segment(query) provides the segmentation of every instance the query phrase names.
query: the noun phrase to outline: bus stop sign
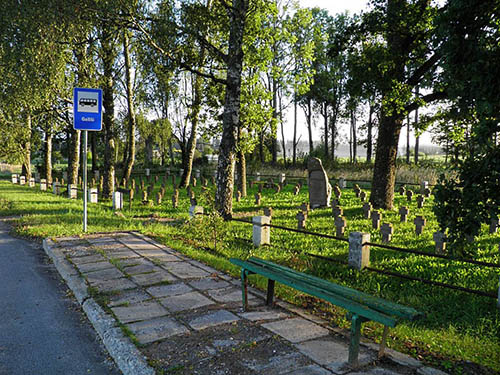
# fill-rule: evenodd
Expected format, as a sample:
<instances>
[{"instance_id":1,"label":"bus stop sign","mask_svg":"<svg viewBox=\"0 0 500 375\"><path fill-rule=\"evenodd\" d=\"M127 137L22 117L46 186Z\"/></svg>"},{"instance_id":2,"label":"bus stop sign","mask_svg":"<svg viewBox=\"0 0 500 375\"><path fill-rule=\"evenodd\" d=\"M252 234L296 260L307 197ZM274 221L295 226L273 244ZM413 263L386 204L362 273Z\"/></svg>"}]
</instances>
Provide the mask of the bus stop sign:
<instances>
[{"instance_id":1,"label":"bus stop sign","mask_svg":"<svg viewBox=\"0 0 500 375\"><path fill-rule=\"evenodd\" d=\"M102 89L78 88L74 88L73 95L74 130L102 131Z\"/></svg>"}]
</instances>

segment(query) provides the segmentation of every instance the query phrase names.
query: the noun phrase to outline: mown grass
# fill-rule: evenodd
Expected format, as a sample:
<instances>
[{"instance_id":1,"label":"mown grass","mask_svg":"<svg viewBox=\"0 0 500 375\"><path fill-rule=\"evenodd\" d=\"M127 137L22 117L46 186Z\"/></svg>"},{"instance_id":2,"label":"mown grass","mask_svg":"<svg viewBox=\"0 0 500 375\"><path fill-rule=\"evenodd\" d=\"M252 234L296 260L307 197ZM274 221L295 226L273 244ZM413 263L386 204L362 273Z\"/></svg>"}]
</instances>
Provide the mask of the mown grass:
<instances>
[{"instance_id":1,"label":"mown grass","mask_svg":"<svg viewBox=\"0 0 500 375\"><path fill-rule=\"evenodd\" d=\"M425 318L414 323L403 323L392 330L388 345L454 373L461 373L462 361L471 361L500 372L500 318L495 299L483 297L365 271L358 272L340 263L329 262L308 256L305 253L321 254L343 262L347 260L347 243L272 228L271 245L255 249L251 242L252 225L238 222L224 222L212 214L188 221L189 200L185 189L179 192L179 207L174 210L171 203L172 186L168 178L164 203L158 207L141 204L138 193L129 211L126 199L123 219L112 212L110 202L89 205L88 232L102 232L120 230L136 230L156 238L160 241L194 258L237 276L239 271L228 262L229 257L246 258L253 255L265 258L386 299L416 308L426 314ZM0 214L5 216L22 215L16 222L17 233L31 237L51 237L82 234L82 202L55 196L32 189L1 181L0 186ZM493 293L498 289L498 270L458 262L420 256L372 247L371 258L373 267ZM432 253L434 249L432 234L438 227L431 210L433 198L429 198L422 209L417 209L415 200L409 204L403 196L395 195L395 210L383 212L382 222L391 222L394 226L393 245ZM278 194L264 188L261 206L255 207L253 196L257 188L251 188L248 195L239 202L234 201L235 217L249 218L262 214L262 208L270 205L273 209L272 224L296 228L297 206L308 199L307 188L303 187L299 195L293 195L293 185L288 185ZM347 222L346 232L359 231L371 233L371 242L381 242L380 232L371 229L371 222L363 217L361 203L350 188L342 192L341 202ZM341 327L350 327L345 317L345 311L313 299L288 288L278 287L277 295L314 310ZM474 244L478 249L478 259L499 264L498 235L489 235L486 225ZM307 230L327 234L335 234L331 209L324 208L311 211L307 221ZM211 192L203 193L201 186L193 188L200 202L208 213L212 205ZM379 324L367 323L364 327L364 334L378 341L383 333ZM427 225L422 236L415 236L413 220L417 214L427 218ZM408 204L410 211L407 223L400 223L397 207ZM156 218L173 218L173 221L161 222L149 219L153 213ZM265 287L265 280L258 278L253 281L260 287ZM155 193L159 190L161 181L156 184Z\"/></svg>"}]
</instances>

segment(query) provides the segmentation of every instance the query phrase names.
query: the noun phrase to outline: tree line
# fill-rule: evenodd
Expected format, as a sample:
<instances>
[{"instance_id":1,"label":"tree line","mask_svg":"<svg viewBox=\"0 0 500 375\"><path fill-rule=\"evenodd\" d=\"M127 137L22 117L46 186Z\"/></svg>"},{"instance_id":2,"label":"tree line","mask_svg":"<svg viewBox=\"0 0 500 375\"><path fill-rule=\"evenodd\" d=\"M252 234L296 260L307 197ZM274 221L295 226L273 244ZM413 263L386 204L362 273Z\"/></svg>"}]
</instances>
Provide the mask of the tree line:
<instances>
[{"instance_id":1,"label":"tree line","mask_svg":"<svg viewBox=\"0 0 500 375\"><path fill-rule=\"evenodd\" d=\"M494 155L498 155L498 64L499 1L458 0L435 3L429 0L371 0L363 13L330 15L326 10L302 8L293 0L36 0L5 0L0 19L0 158L22 162L24 174L30 176L33 144L43 149L42 171L49 182L52 178L52 146L55 138L66 143L69 183L77 182L80 159L80 132L72 129L72 87L99 87L103 89L103 134L90 134L93 170L102 164L105 197L112 193L118 168L128 182L140 148L145 163L152 163L153 153L158 152L163 163L173 163L174 148L179 147L183 171L182 186L189 185L197 140L219 139L215 205L223 218L232 216L232 198L235 184L244 194L246 159L277 163L280 148L285 163L297 164L297 111L304 111L309 137L309 152L313 154L312 130L315 116L321 117L322 158L333 160L340 137L339 123L348 120L352 160L357 158L356 145L365 144L368 161L375 160L371 202L375 207L392 209L399 138L404 125L414 127L417 134L433 126L436 141L446 147L459 171L459 178L443 186L441 212L451 215L452 209L445 196L455 193L464 205L467 188L464 179L470 178L471 170L496 171L489 184L497 183L499 174ZM286 111L294 111L292 151L287 155L284 132ZM479 194L488 207L481 215L493 215L499 199L490 187ZM432 104L434 111L418 119L418 110Z\"/></svg>"}]
</instances>

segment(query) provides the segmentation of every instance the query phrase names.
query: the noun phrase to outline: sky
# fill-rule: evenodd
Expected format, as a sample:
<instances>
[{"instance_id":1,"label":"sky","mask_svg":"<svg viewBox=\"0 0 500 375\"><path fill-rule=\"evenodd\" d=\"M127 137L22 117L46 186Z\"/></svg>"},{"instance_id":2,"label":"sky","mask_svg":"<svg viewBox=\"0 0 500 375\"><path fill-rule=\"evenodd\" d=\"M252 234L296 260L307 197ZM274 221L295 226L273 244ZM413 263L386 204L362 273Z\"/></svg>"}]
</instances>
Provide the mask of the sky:
<instances>
[{"instance_id":1,"label":"sky","mask_svg":"<svg viewBox=\"0 0 500 375\"><path fill-rule=\"evenodd\" d=\"M368 9L368 0L299 0L299 6L308 8L317 7L325 9L332 15L333 15L347 11L352 14ZM307 141L308 137L307 128L305 124L305 117L302 110L299 106L298 115L298 130L302 140ZM286 140L293 140L293 109L290 109L286 117L287 123L284 130ZM313 140L319 141L321 136L321 125L323 121L322 116L318 115L315 120L316 125L313 129ZM430 134L424 133L420 139L420 144L425 145L432 144ZM402 132L399 144L401 147L406 144L406 126ZM349 130L348 125L345 124L341 126L341 130L347 137ZM414 136L411 132L411 145L414 145ZM364 121L362 120L358 120L358 127ZM281 128L277 131L281 139Z\"/></svg>"}]
</instances>

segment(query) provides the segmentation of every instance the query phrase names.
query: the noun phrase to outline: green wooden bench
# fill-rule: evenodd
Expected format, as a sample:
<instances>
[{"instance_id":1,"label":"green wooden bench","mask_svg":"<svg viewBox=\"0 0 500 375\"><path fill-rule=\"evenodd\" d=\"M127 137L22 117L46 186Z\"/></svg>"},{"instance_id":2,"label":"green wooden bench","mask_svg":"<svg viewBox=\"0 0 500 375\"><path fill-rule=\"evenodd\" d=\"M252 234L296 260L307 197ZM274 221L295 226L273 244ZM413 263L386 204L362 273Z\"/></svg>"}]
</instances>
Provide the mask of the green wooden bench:
<instances>
[{"instance_id":1,"label":"green wooden bench","mask_svg":"<svg viewBox=\"0 0 500 375\"><path fill-rule=\"evenodd\" d=\"M231 258L230 262L242 268L241 269L243 310L248 310L247 283L247 275L258 274L268 278L267 295L267 304L272 306L273 302L275 281L283 284L315 297L322 299L347 310L351 323L351 330L348 363L354 367L358 365L359 346L361 333L361 323L368 321L375 321L384 325L384 331L379 351L379 358L383 355L386 339L388 332L388 327L394 327L402 320L408 320L412 321L424 315L412 308L411 308L360 292L354 289L338 285L314 276L299 272L289 268L255 257L251 257L247 261Z\"/></svg>"}]
</instances>

